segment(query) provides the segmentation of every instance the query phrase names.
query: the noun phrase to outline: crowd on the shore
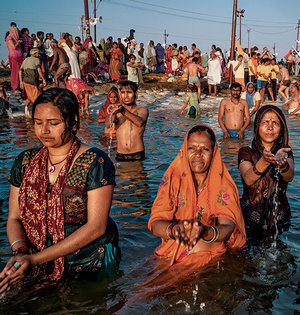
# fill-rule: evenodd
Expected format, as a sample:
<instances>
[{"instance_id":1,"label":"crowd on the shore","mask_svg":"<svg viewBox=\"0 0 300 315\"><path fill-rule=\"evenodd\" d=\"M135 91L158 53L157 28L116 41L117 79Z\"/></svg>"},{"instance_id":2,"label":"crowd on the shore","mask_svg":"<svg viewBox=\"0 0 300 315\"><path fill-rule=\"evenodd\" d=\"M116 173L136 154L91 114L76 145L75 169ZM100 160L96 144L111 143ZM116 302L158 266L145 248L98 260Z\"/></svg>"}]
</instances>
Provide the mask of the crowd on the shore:
<instances>
[{"instance_id":1,"label":"crowd on the shore","mask_svg":"<svg viewBox=\"0 0 300 315\"><path fill-rule=\"evenodd\" d=\"M116 159L121 162L140 161L146 158L143 138L149 114L149 108L136 104L138 85L142 79L142 71L167 73L172 78L187 76L187 99L180 113L189 105L188 116L199 118L201 95L200 75L207 75L210 95L227 71L229 67L233 68L235 82L230 85L231 95L220 102L218 120L225 137L242 139L252 117L254 125L253 145L240 148L238 155L238 168L243 182L243 192L241 201L235 183L222 160L215 133L209 126L196 125L187 132L182 147L162 178L147 227L153 234L161 238L162 242L155 252L160 259L167 262L166 266L177 266L180 271L201 268L230 249L239 250L245 248L247 237L262 239L287 227L290 219L290 208L286 194L287 185L294 178L294 159L288 140L288 130L284 113L277 106L264 103L266 92L273 103L277 98L277 75L281 74L279 93L284 99L290 114L300 112L299 84L290 80L289 63L295 62L295 69L299 66L296 59L292 61L296 53L291 51L284 62L276 63L275 56L271 55L266 47L259 53L257 47L252 48L249 56L247 50L237 46L236 60L228 61L214 44L208 58L193 43L191 55L186 47L177 48L177 44L164 48L150 40L145 50L134 41L133 34L114 43L112 37L96 46L88 36L82 45L80 39L67 33L57 40L49 33L44 43L44 32L38 32L36 42L24 45L16 26L12 24L6 40L9 49L12 72L12 86L16 91L20 86L27 94L26 108L33 102L32 115L35 133L44 147L22 152L15 161L9 177L11 188L7 232L13 256L0 274L0 294L7 291L25 277L59 281L64 274L97 273L120 259L117 226L109 216L115 182L115 166L104 152L81 142L76 136L84 109L88 112L89 79L114 80L119 86L111 88L97 118L98 124L105 122L105 133L117 140ZM52 71L56 87L40 92L40 80L45 87ZM58 89L60 77L65 80L66 89ZM127 80L121 81L121 70L127 71ZM25 45L30 56L23 61ZM289 89L294 97L289 101Z\"/></svg>"}]
</instances>

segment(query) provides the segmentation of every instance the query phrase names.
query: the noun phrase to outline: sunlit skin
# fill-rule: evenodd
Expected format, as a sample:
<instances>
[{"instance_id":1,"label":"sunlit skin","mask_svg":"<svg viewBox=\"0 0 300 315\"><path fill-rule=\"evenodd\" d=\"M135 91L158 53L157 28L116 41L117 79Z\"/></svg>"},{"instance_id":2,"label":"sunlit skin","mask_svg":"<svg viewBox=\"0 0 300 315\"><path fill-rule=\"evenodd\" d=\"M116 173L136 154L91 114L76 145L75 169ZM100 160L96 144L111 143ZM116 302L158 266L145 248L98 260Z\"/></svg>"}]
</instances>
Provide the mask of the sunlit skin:
<instances>
[{"instance_id":1,"label":"sunlit skin","mask_svg":"<svg viewBox=\"0 0 300 315\"><path fill-rule=\"evenodd\" d=\"M184 220L173 226L173 234L176 241L179 244L186 247L191 253L207 250L217 245L216 243L228 240L234 229L234 223L230 220L226 218L217 218L217 226L220 232L218 242L210 243L199 242L200 238L209 240L213 237L211 228L197 221ZM205 188L208 172L210 167L214 149L209 135L205 132L197 132L190 134L187 144L187 154L190 167L194 178L196 193L198 196L198 192ZM152 223L153 234L166 239L166 229L170 222L169 221L157 220Z\"/></svg>"},{"instance_id":2,"label":"sunlit skin","mask_svg":"<svg viewBox=\"0 0 300 315\"><path fill-rule=\"evenodd\" d=\"M259 135L261 140L264 147L267 148L271 149L275 141L278 137L280 132L281 127L281 123L279 118L276 113L272 111L267 111L269 112L265 113L260 123L259 130Z\"/></svg>"},{"instance_id":3,"label":"sunlit skin","mask_svg":"<svg viewBox=\"0 0 300 315\"><path fill-rule=\"evenodd\" d=\"M50 103L46 103L37 105L34 115L34 125L35 133L38 138L43 144L49 148L57 148L62 146L66 144L72 140L73 136L69 133L65 134L65 123L58 107L54 106Z\"/></svg>"},{"instance_id":4,"label":"sunlit skin","mask_svg":"<svg viewBox=\"0 0 300 315\"><path fill-rule=\"evenodd\" d=\"M205 173L205 177L210 166L213 150L211 146L211 141L207 133L201 132L202 133L196 132L198 133L192 133L189 138L187 143L188 147L187 153L189 162L192 172L194 172L197 181L197 175L201 178ZM200 180L198 184L196 185L200 184Z\"/></svg>"},{"instance_id":5,"label":"sunlit skin","mask_svg":"<svg viewBox=\"0 0 300 315\"><path fill-rule=\"evenodd\" d=\"M278 115L273 111L269 109L263 116L260 123L258 132L262 144L264 148L262 156L255 165L257 170L260 172L264 172L267 167L271 164L275 164L281 168L285 167L288 162L289 166L289 170L287 172L281 173L282 178L287 182L289 182L293 179L294 175L294 164L293 159L288 157L288 152L291 151L291 148L280 148L274 155L271 151L274 145L277 138L279 137L282 124L280 119ZM244 161L240 163L239 168L241 174L245 182L249 186L254 184L261 175L257 175L253 170L253 164L248 161Z\"/></svg>"}]
</instances>

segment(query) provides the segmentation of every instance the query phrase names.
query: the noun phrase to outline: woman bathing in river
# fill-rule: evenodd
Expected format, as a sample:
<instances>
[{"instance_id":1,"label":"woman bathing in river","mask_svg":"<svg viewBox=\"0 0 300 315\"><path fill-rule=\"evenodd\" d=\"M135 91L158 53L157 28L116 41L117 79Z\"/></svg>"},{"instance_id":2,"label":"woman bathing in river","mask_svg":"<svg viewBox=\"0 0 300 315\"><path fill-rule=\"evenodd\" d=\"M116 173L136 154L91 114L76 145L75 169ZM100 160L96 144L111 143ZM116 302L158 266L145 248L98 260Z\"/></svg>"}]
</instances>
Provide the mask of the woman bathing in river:
<instances>
[{"instance_id":1,"label":"woman bathing in river","mask_svg":"<svg viewBox=\"0 0 300 315\"><path fill-rule=\"evenodd\" d=\"M37 149L26 150L17 157L11 171L10 178L11 187L9 202L9 212L7 224L7 235L14 255L0 274L0 293L6 292L28 275L30 279L37 276L46 280L57 281L64 275L69 273L96 272L117 259L119 253L118 240L118 231L116 225L109 215L115 181L115 172L113 164L104 152L96 148L91 147L81 142L76 136L79 126L79 107L75 94L65 89L53 88L46 91L39 96L33 105L32 115L35 133L44 147Z\"/></svg>"},{"instance_id":2,"label":"woman bathing in river","mask_svg":"<svg viewBox=\"0 0 300 315\"><path fill-rule=\"evenodd\" d=\"M257 112L254 124L254 137L251 147L244 147L239 150L238 162L244 189L241 204L246 223L249 227L249 233L254 235L259 238L276 229L276 224L281 224L287 222L290 216L290 207L286 195L288 183L292 181L294 176L294 163L292 151L288 144L288 131L284 115L280 109L275 106L267 105L260 108Z\"/></svg>"},{"instance_id":3,"label":"woman bathing in river","mask_svg":"<svg viewBox=\"0 0 300 315\"><path fill-rule=\"evenodd\" d=\"M148 226L154 235L161 237L162 241L161 245L156 249L155 254L160 258L167 261L170 265L177 263L202 267L215 257L222 255L228 249L242 249L246 244L246 238L244 222L239 202L238 192L235 184L221 158L215 135L211 129L203 125L199 125L192 128L187 134L180 151L164 175L151 211L151 215Z\"/></svg>"}]
</instances>

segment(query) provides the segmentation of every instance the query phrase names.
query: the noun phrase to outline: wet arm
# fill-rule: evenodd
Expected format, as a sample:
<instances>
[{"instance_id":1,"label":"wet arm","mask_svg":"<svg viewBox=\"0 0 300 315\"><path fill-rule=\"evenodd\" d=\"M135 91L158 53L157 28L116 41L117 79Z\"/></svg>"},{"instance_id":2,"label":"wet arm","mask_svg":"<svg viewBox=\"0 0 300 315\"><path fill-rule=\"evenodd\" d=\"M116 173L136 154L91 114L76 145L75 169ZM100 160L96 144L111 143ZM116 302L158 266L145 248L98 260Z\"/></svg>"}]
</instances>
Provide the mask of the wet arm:
<instances>
[{"instance_id":1,"label":"wet arm","mask_svg":"<svg viewBox=\"0 0 300 315\"><path fill-rule=\"evenodd\" d=\"M50 67L49 70L52 71L52 69L56 62L58 57L58 55L57 51L54 50L53 53L53 59Z\"/></svg>"},{"instance_id":2,"label":"wet arm","mask_svg":"<svg viewBox=\"0 0 300 315\"><path fill-rule=\"evenodd\" d=\"M37 68L41 81L42 80L44 86L46 86L46 82L43 75L42 71L40 67Z\"/></svg>"},{"instance_id":3,"label":"wet arm","mask_svg":"<svg viewBox=\"0 0 300 315\"><path fill-rule=\"evenodd\" d=\"M23 75L22 70L21 68L18 73L19 77L20 84L20 88L23 89L24 88L23 81L22 73Z\"/></svg>"},{"instance_id":4,"label":"wet arm","mask_svg":"<svg viewBox=\"0 0 300 315\"><path fill-rule=\"evenodd\" d=\"M254 172L253 167L254 165L249 161L244 161L240 163L239 168L240 173L245 182L247 186L250 186L256 182L262 175L258 175ZM262 156L255 165L256 168L258 172L263 173L267 168L270 164L270 163L265 160L263 156Z\"/></svg>"},{"instance_id":5,"label":"wet arm","mask_svg":"<svg viewBox=\"0 0 300 315\"><path fill-rule=\"evenodd\" d=\"M281 176L285 182L291 182L293 180L294 176L294 163L293 159L289 158L287 160L288 165L289 163L289 168L287 172L281 173ZM284 169L284 166L283 167Z\"/></svg>"},{"instance_id":6,"label":"wet arm","mask_svg":"<svg viewBox=\"0 0 300 315\"><path fill-rule=\"evenodd\" d=\"M77 230L60 242L51 246L40 252L32 255L32 259L33 265L40 265L44 263L66 255L75 251L85 246L101 236L105 233L112 199L113 189L113 185L109 185L89 191L88 190L87 213L87 223L82 226Z\"/></svg>"},{"instance_id":7,"label":"wet arm","mask_svg":"<svg viewBox=\"0 0 300 315\"><path fill-rule=\"evenodd\" d=\"M129 111L124 107L123 106L123 110L121 112L122 115L128 119L135 125L139 127L142 127L147 122L148 114L148 110L145 108L140 109L138 113L136 114L133 113Z\"/></svg>"},{"instance_id":8,"label":"wet arm","mask_svg":"<svg viewBox=\"0 0 300 315\"><path fill-rule=\"evenodd\" d=\"M223 119L225 112L224 101L222 100L220 104L218 116L218 121L220 126L224 133L228 132L223 121Z\"/></svg>"},{"instance_id":9,"label":"wet arm","mask_svg":"<svg viewBox=\"0 0 300 315\"><path fill-rule=\"evenodd\" d=\"M241 129L239 130L244 131L246 129L250 122L250 116L249 109L247 101L243 101L244 105L244 114L245 120L243 125Z\"/></svg>"}]
</instances>

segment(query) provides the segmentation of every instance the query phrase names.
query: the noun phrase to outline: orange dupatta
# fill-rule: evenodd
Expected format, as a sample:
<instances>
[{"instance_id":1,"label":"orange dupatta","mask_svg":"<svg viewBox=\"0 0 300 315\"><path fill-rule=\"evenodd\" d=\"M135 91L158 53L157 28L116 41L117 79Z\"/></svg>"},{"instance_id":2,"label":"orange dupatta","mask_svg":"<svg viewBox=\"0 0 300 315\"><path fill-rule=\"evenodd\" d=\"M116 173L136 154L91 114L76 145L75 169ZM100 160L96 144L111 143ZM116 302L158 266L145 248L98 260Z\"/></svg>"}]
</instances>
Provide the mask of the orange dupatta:
<instances>
[{"instance_id":1,"label":"orange dupatta","mask_svg":"<svg viewBox=\"0 0 300 315\"><path fill-rule=\"evenodd\" d=\"M151 223L157 220L164 220L172 222L179 222L185 220L199 220L206 225L214 225L216 217L225 217L231 220L235 224L235 228L230 238L225 244L221 243L207 251L194 253L189 256L184 246L180 246L172 239L166 241L162 238L162 243L157 248L155 253L158 257L171 260L171 264L175 262L185 261L193 264L197 266L202 266L209 262L213 257L221 255L229 248L235 250L239 250L246 246L246 234L244 221L240 206L238 190L223 161L217 143L215 145L210 167L207 177L206 187L197 197L191 169L190 168L187 153L187 143L189 132L185 136L184 142L178 154L165 173L159 187L158 193L151 210L151 216L148 223L148 227L151 231Z\"/></svg>"}]
</instances>

